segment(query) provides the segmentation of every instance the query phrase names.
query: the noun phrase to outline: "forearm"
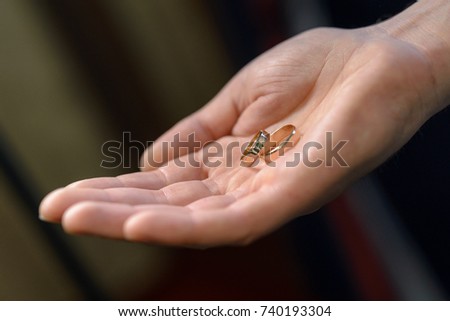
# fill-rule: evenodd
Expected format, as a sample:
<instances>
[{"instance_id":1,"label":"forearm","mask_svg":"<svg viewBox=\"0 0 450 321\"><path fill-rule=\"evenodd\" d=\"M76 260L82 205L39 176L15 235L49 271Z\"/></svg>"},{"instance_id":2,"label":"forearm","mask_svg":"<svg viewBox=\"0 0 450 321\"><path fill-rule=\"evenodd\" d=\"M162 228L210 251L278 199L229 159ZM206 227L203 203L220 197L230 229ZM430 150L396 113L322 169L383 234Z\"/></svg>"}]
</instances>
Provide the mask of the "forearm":
<instances>
[{"instance_id":1,"label":"forearm","mask_svg":"<svg viewBox=\"0 0 450 321\"><path fill-rule=\"evenodd\" d=\"M434 101L430 113L435 113L450 104L450 0L423 0L414 4L398 15L380 25L389 35L415 45L427 58L429 62L435 89L434 93L429 93L435 97L429 99Z\"/></svg>"}]
</instances>

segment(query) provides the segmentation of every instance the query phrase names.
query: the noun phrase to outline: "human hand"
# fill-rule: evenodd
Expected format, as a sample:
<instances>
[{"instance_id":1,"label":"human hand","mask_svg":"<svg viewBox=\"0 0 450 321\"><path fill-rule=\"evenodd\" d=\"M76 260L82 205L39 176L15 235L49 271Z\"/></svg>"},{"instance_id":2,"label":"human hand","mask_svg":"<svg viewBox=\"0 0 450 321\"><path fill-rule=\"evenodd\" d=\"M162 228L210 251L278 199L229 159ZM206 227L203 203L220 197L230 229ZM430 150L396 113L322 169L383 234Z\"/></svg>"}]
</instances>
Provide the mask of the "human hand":
<instances>
[{"instance_id":1,"label":"human hand","mask_svg":"<svg viewBox=\"0 0 450 321\"><path fill-rule=\"evenodd\" d=\"M140 242L206 247L227 244L246 244L268 233L297 216L309 213L323 205L338 194L353 181L377 166L403 145L433 113L424 106L438 105L434 92L428 57L417 47L389 36L376 26L357 30L316 29L292 38L263 54L239 72L207 106L177 124L153 144L143 157L144 171L112 178L97 178L80 181L50 193L43 201L40 209L41 219L61 223L68 233L88 234ZM163 142L173 141L176 134L184 142L192 132L202 144L215 140L224 150L233 142L246 143L260 128L270 131L289 123L295 125L302 136L299 143L275 161L273 167L263 163L251 168L239 166L240 149L216 158L223 163L219 166L195 166L186 160L193 157L201 163L205 149L192 150L188 153L172 148L166 156L162 149ZM307 161L326 160L327 148L306 148L314 141L316 146L330 147L326 132L333 133L333 147L340 141L349 141L338 153L348 166L342 166L335 161L327 165L313 166ZM295 166L291 166L294 158L301 153L303 159ZM186 161L186 167L178 167L176 160ZM166 162L165 166L155 167L154 162ZM228 156L232 164L225 164Z\"/></svg>"}]
</instances>

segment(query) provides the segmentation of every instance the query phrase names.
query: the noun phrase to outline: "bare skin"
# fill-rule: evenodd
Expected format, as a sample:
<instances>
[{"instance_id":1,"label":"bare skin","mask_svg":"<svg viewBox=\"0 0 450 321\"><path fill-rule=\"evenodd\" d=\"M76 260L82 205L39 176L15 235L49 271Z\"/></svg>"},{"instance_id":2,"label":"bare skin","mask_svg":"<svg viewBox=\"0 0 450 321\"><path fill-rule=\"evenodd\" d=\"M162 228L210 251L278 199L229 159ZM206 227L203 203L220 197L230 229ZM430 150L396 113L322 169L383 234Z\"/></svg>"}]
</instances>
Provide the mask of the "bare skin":
<instances>
[{"instance_id":1,"label":"bare skin","mask_svg":"<svg viewBox=\"0 0 450 321\"><path fill-rule=\"evenodd\" d=\"M450 102L450 80L448 74L450 63L450 47L445 30L450 30L450 5L445 1L430 1L414 5L399 16L379 25L353 30L315 29L292 38L261 55L237 74L210 103L169 130L143 156L144 171L112 178L97 178L80 181L51 193L41 202L40 215L45 221L60 222L68 233L96 235L139 242L205 247L229 244L247 244L267 234L297 216L309 213L325 204L354 181L380 164L407 142L426 120ZM163 155L161 145L163 141L172 141L177 132L183 140L194 131L201 142L216 141L224 147L235 141L245 143L260 129L272 130L289 123L294 124L302 135L300 142L271 166L262 163L252 168L241 167L239 163L240 151L235 148L231 157L233 166L178 166L173 158L185 159L190 156L202 161L203 150L191 151L191 155ZM336 161L330 166L311 167L302 162L295 166L287 166L308 142L317 142L325 146L325 132L332 132L334 144L341 140L349 141L339 153L349 166L340 166ZM310 148L307 155L309 160L325 159L325 149ZM148 163L150 159L167 161L166 165L157 168Z\"/></svg>"}]
</instances>

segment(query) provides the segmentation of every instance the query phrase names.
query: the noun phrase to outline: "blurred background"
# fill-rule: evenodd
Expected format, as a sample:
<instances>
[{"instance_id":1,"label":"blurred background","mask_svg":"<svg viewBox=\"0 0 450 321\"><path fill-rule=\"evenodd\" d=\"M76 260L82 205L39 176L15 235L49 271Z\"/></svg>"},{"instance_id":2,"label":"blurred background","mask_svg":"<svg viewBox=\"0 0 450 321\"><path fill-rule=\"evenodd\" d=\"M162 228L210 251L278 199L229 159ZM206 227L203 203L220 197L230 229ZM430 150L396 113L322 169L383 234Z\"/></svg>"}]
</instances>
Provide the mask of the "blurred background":
<instances>
[{"instance_id":1,"label":"blurred background","mask_svg":"<svg viewBox=\"0 0 450 321\"><path fill-rule=\"evenodd\" d=\"M275 233L245 248L225 248L197 251L65 235L58 226L39 222L37 210L39 202L47 192L76 180L96 176L112 176L136 170L138 154L130 156L131 169L106 169L100 167L102 144L109 140L121 140L123 132L131 132L132 139L144 142L153 140L177 121L205 104L239 68L268 48L301 31L318 26L357 27L369 25L403 10L411 1L303 0L100 0L80 1L46 0L1 0L0 8L0 300L74 300L85 299L148 300L225 300L229 299L278 300L381 300L448 299L450 291L450 218L449 214L450 152L445 146L450 137L448 110L431 119L408 145L374 173L362 180L337 199L313 215L299 218Z\"/></svg>"}]
</instances>

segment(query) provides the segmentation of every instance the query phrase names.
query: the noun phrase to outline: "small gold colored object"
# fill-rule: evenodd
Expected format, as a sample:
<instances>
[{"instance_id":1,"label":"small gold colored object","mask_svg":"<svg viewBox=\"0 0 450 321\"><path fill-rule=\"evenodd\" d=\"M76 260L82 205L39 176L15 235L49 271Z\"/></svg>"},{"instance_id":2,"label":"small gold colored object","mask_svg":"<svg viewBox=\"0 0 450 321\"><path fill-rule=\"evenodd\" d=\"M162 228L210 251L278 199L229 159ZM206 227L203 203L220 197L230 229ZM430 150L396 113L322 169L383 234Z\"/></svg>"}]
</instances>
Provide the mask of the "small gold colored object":
<instances>
[{"instance_id":1,"label":"small gold colored object","mask_svg":"<svg viewBox=\"0 0 450 321\"><path fill-rule=\"evenodd\" d=\"M294 125L288 124L278 129L270 134L270 142L266 152L264 153L264 157L266 162L272 162L281 155L283 155L284 151L289 148L294 146L299 140L300 136Z\"/></svg>"},{"instance_id":2,"label":"small gold colored object","mask_svg":"<svg viewBox=\"0 0 450 321\"><path fill-rule=\"evenodd\" d=\"M261 154L265 154L267 147L267 143L270 138L270 134L264 130L260 130L252 139L244 151L240 161L242 166L250 167L258 158Z\"/></svg>"},{"instance_id":3,"label":"small gold colored object","mask_svg":"<svg viewBox=\"0 0 450 321\"><path fill-rule=\"evenodd\" d=\"M270 134L264 130L260 130L252 139L246 149L245 149L241 158L241 166L251 167L259 157L263 157L266 162L272 162L281 155L282 155L285 149L294 146L298 141L300 136L294 125L288 124L276 130Z\"/></svg>"}]
</instances>

